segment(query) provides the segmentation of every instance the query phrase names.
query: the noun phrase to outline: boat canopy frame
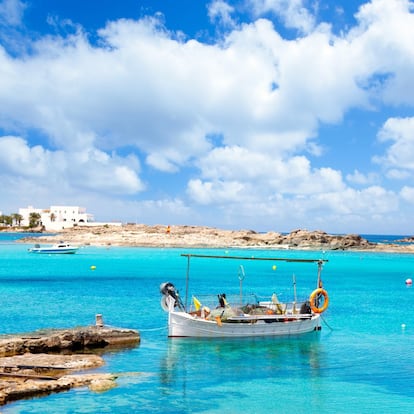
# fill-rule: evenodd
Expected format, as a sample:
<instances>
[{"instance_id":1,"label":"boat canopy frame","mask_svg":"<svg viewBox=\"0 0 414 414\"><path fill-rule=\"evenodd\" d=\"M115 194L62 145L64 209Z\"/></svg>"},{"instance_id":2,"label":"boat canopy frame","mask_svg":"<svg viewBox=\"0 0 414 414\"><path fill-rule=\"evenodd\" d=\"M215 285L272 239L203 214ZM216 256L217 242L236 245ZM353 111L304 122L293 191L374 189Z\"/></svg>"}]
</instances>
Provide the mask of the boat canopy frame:
<instances>
[{"instance_id":1,"label":"boat canopy frame","mask_svg":"<svg viewBox=\"0 0 414 414\"><path fill-rule=\"evenodd\" d=\"M276 257L265 257L243 256L219 255L208 255L188 253L184 253L180 255L183 257L187 257L186 285L185 300L185 311L187 311L188 307L189 278L190 274L190 264L191 258L212 259L225 259L240 260L263 261L281 261L291 263L318 263L317 283L317 287L321 286L320 285L321 277L321 273L323 264L329 261L328 259L301 259Z\"/></svg>"}]
</instances>

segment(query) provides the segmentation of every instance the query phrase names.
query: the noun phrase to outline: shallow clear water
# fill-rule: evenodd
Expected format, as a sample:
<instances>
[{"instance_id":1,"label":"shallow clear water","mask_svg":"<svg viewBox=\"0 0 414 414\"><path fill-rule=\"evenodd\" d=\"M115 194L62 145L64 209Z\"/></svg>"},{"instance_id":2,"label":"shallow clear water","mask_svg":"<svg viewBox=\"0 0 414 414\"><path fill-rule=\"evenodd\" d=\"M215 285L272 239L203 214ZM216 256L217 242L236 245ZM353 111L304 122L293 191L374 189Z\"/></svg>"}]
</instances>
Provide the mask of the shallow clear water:
<instances>
[{"instance_id":1,"label":"shallow clear water","mask_svg":"<svg viewBox=\"0 0 414 414\"><path fill-rule=\"evenodd\" d=\"M98 371L120 373L116 388L104 393L94 393L84 388L40 398L16 402L0 408L2 413L235 413L243 412L318 413L381 412L406 413L414 411L414 315L411 309L414 297L414 290L405 286L405 279L414 275L414 256L406 254L331 252L308 252L247 250L239 251L229 250L230 254L289 257L324 258L330 261L324 266L323 280L330 297L330 307L323 315L322 331L297 338L274 339L211 340L167 339L166 316L160 306L159 284L170 280L184 293L187 260L179 255L190 250L174 249L112 248L84 247L76 255L34 255L27 252L28 246L7 240L0 244L0 333L14 333L52 327L59 328L93 324L96 313L102 313L106 324L140 330L142 343L136 348L103 355L107 364ZM316 265L277 262L277 270L272 270L273 263L243 262L246 275L242 291L269 295L275 290L281 300L291 300L293 296L292 282L279 288L281 282L296 278L298 298L309 294L315 283ZM217 263L201 259L193 262L190 294L209 292L235 294L239 292L238 263L231 261ZM222 250L203 250L203 253L227 254Z\"/></svg>"}]
</instances>

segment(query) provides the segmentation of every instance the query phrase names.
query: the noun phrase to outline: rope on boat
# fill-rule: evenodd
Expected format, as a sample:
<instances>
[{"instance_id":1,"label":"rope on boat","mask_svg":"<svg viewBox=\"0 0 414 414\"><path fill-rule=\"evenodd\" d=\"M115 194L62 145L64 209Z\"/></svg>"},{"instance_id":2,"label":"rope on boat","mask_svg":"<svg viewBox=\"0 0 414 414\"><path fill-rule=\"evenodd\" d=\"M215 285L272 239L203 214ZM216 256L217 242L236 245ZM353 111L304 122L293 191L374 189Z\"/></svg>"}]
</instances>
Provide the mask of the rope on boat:
<instances>
[{"instance_id":1,"label":"rope on boat","mask_svg":"<svg viewBox=\"0 0 414 414\"><path fill-rule=\"evenodd\" d=\"M156 328L146 329L138 329L139 332L151 331L155 331L159 330L168 329L168 325L164 325L164 326ZM107 328L112 328L117 329L114 326L105 324L104 326Z\"/></svg>"},{"instance_id":2,"label":"rope on boat","mask_svg":"<svg viewBox=\"0 0 414 414\"><path fill-rule=\"evenodd\" d=\"M322 320L328 328L332 331L334 330L327 322L323 316L322 315L320 316Z\"/></svg>"},{"instance_id":3,"label":"rope on boat","mask_svg":"<svg viewBox=\"0 0 414 414\"><path fill-rule=\"evenodd\" d=\"M158 328L144 329L139 329L139 332L143 332L158 331L166 329L168 329L168 325L163 326Z\"/></svg>"}]
</instances>

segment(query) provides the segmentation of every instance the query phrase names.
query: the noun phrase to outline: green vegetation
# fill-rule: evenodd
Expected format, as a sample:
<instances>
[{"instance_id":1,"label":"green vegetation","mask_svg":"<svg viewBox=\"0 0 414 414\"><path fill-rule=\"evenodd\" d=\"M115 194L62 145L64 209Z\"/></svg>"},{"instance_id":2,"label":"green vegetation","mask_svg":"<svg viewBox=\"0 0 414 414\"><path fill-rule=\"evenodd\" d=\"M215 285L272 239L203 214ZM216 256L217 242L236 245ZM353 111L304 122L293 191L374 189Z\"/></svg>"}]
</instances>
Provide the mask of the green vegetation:
<instances>
[{"instance_id":1,"label":"green vegetation","mask_svg":"<svg viewBox=\"0 0 414 414\"><path fill-rule=\"evenodd\" d=\"M0 215L0 230L7 229L9 229L13 227L22 227L21 224L23 218L22 214L15 213L8 215L3 215L5 214ZM39 217L40 219L40 214Z\"/></svg>"},{"instance_id":2,"label":"green vegetation","mask_svg":"<svg viewBox=\"0 0 414 414\"><path fill-rule=\"evenodd\" d=\"M31 228L38 227L41 223L41 216L39 213L33 212L29 214L29 228Z\"/></svg>"}]
</instances>

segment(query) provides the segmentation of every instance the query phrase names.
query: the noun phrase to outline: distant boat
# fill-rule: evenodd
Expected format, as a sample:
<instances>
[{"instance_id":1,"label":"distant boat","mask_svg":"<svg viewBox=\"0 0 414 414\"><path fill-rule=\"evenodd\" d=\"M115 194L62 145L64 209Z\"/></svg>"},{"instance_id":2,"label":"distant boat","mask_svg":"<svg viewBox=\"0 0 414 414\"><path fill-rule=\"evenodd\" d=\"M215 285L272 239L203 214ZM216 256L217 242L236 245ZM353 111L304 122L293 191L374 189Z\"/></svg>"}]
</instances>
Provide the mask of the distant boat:
<instances>
[{"instance_id":1,"label":"distant boat","mask_svg":"<svg viewBox=\"0 0 414 414\"><path fill-rule=\"evenodd\" d=\"M62 243L55 244L51 246L46 246L42 247L38 244L31 248L27 250L32 253L43 254L75 254L78 249L78 247L70 245L71 244L60 242Z\"/></svg>"},{"instance_id":2,"label":"distant boat","mask_svg":"<svg viewBox=\"0 0 414 414\"><path fill-rule=\"evenodd\" d=\"M160 291L162 295L161 306L168 314L168 337L242 337L265 336L281 336L303 334L308 332L321 330L320 314L327 309L329 301L328 294L322 287L321 274L322 266L328 260L316 259L270 258L262 258L227 256L215 256L192 254L181 254L188 259L187 270L185 303L183 303L174 285L169 282L161 284ZM297 302L296 296L296 282L294 278L294 301L281 303L274 293L269 300L259 300L255 294L252 298L242 297L242 282L244 278L244 269L241 265L238 276L240 283L240 296L231 303L225 294L218 295L219 305L203 306L197 298L193 297L195 309L188 308L188 295L190 258L224 259L260 261L260 260L281 261L299 263L316 263L318 268L316 286L307 300Z\"/></svg>"}]
</instances>

